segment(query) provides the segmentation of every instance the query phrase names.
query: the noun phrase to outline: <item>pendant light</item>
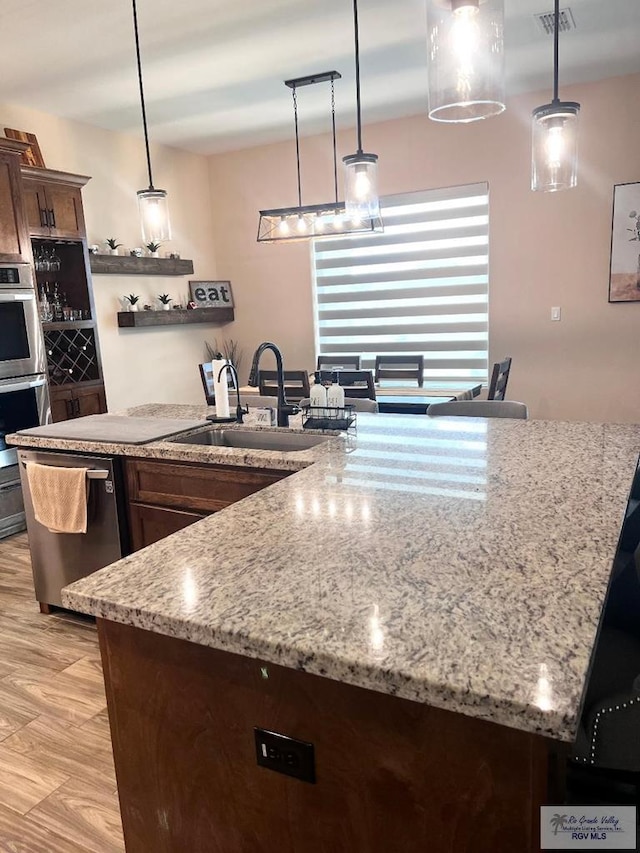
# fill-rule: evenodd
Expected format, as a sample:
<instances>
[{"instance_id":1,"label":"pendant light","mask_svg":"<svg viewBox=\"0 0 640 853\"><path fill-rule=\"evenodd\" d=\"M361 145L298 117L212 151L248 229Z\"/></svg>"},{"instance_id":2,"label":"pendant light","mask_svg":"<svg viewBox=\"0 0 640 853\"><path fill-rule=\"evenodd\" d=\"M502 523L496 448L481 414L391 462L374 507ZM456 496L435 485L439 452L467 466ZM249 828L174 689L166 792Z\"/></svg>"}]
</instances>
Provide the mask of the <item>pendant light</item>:
<instances>
[{"instance_id":1,"label":"pendant light","mask_svg":"<svg viewBox=\"0 0 640 853\"><path fill-rule=\"evenodd\" d=\"M142 236L144 243L162 243L171 239L171 230L167 195L166 191L154 187L153 182L143 82L139 40L136 0L132 0L135 43L142 116L149 184L148 189L137 191Z\"/></svg>"},{"instance_id":2,"label":"pendant light","mask_svg":"<svg viewBox=\"0 0 640 853\"><path fill-rule=\"evenodd\" d=\"M380 219L380 212L377 175L378 155L364 152L362 147L360 75L359 50L359 29L357 0L353 0L354 37L355 47L356 112L357 143L358 147L354 154L343 157L343 162L345 166L345 197L346 215L351 221L356 222L369 218Z\"/></svg>"},{"instance_id":3,"label":"pendant light","mask_svg":"<svg viewBox=\"0 0 640 853\"><path fill-rule=\"evenodd\" d=\"M554 90L552 102L534 109L532 113L532 190L551 192L574 188L577 183L577 155L579 102L559 101L558 93L559 63L559 29L560 17L559 0L555 0L554 19Z\"/></svg>"},{"instance_id":4,"label":"pendant light","mask_svg":"<svg viewBox=\"0 0 640 853\"><path fill-rule=\"evenodd\" d=\"M286 86L291 89L293 99L296 155L298 204L292 207L261 210L258 231L257 241L272 243L286 241L295 241L353 233L369 232L382 230L382 222L379 215L365 215L354 217L349 215L345 203L338 200L337 156L335 114L335 96L334 81L342 78L338 71L328 71L284 81ZM298 118L298 105L297 92L299 88L324 82L331 82L331 107L332 129L334 201L311 205L302 205L301 168Z\"/></svg>"},{"instance_id":5,"label":"pendant light","mask_svg":"<svg viewBox=\"0 0 640 853\"><path fill-rule=\"evenodd\" d=\"M503 32L504 26L504 0L427 0L429 108L429 117L438 122L465 123L498 115L505 110L504 58Z\"/></svg>"}]
</instances>

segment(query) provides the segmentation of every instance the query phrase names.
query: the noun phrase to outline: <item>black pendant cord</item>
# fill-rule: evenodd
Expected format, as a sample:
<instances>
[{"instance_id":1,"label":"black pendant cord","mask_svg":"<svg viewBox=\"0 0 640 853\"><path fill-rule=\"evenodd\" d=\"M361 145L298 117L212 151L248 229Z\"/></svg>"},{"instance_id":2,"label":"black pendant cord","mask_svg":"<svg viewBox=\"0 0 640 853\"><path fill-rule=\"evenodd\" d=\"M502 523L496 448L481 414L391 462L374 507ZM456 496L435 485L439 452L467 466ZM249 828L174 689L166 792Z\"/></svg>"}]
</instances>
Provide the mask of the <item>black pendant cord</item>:
<instances>
[{"instance_id":1,"label":"black pendant cord","mask_svg":"<svg viewBox=\"0 0 640 853\"><path fill-rule=\"evenodd\" d=\"M359 49L359 36L358 13L357 0L353 0L354 21L355 43L355 64L356 86L357 136L358 154L362 154L361 106L360 87L360 72Z\"/></svg>"},{"instance_id":2,"label":"black pendant cord","mask_svg":"<svg viewBox=\"0 0 640 853\"><path fill-rule=\"evenodd\" d=\"M333 157L334 175L334 180L335 202L338 203L338 183L337 160L336 126L335 115L335 92L334 79L332 75L331 82L331 102L332 124Z\"/></svg>"},{"instance_id":3,"label":"black pendant cord","mask_svg":"<svg viewBox=\"0 0 640 853\"><path fill-rule=\"evenodd\" d=\"M554 88L553 103L559 102L559 22L560 20L559 5L560 0L555 0L554 21Z\"/></svg>"},{"instance_id":4,"label":"black pendant cord","mask_svg":"<svg viewBox=\"0 0 640 853\"><path fill-rule=\"evenodd\" d=\"M152 175L152 170L149 143L145 101L144 94L140 49L138 27L136 0L132 0L134 29L138 75L144 136L149 180L149 189L154 190Z\"/></svg>"},{"instance_id":5,"label":"black pendant cord","mask_svg":"<svg viewBox=\"0 0 640 853\"><path fill-rule=\"evenodd\" d=\"M297 181L298 191L298 204L300 208L302 206L301 185L300 151L299 142L298 117L297 98L296 89L295 85L292 88L292 94L294 109L295 138L296 144Z\"/></svg>"}]
</instances>

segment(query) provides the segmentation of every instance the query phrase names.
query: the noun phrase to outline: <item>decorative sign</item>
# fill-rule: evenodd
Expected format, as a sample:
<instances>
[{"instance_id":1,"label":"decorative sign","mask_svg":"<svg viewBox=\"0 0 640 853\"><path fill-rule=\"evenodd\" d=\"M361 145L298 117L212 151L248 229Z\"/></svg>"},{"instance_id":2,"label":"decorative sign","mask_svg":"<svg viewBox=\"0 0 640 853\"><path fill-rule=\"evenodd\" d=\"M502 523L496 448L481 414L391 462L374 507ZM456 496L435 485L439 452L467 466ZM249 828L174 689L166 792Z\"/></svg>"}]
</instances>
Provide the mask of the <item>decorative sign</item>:
<instances>
[{"instance_id":1,"label":"decorative sign","mask_svg":"<svg viewBox=\"0 0 640 853\"><path fill-rule=\"evenodd\" d=\"M615 185L614 191L609 296L609 302L640 302L640 182Z\"/></svg>"},{"instance_id":2,"label":"decorative sign","mask_svg":"<svg viewBox=\"0 0 640 853\"><path fill-rule=\"evenodd\" d=\"M230 308L234 307L234 303L230 281L189 281L191 298L198 308L204 307L209 308Z\"/></svg>"}]
</instances>

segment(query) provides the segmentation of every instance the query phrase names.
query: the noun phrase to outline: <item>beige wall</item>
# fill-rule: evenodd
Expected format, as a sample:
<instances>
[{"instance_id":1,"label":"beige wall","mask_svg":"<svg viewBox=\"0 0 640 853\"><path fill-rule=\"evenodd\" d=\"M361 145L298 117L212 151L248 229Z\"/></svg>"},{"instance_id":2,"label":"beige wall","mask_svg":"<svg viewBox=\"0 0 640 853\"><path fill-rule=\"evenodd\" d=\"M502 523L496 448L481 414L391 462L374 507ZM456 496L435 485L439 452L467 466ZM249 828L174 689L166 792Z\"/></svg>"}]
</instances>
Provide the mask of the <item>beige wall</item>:
<instances>
[{"instance_id":1,"label":"beige wall","mask_svg":"<svg viewBox=\"0 0 640 853\"><path fill-rule=\"evenodd\" d=\"M188 277L100 276L93 280L107 397L110 411L149 401L190 403L202 401L202 391L197 368L205 353L204 341L220 334L220 328L208 325L119 330L115 321L123 294L134 292L140 294L143 302L150 302L161 292L168 292L175 300L184 302L188 288ZM106 237L117 237L128 249L141 245L135 191L147 186L143 138L115 133L10 105L0 105L1 125L34 132L37 136L47 167L92 176L83 191L84 205L89 242L103 244ZM160 145L152 150L155 183L169 192L174 240L160 251L179 251L184 258L194 258L195 279L215 278L216 271L212 232L211 204L206 158Z\"/></svg>"},{"instance_id":2,"label":"beige wall","mask_svg":"<svg viewBox=\"0 0 640 853\"><path fill-rule=\"evenodd\" d=\"M490 353L492 361L509 353L514 359L509 396L528 402L534 417L616 421L640 421L640 304L607 303L613 183L640 181L637 117L640 113L640 75L563 89L562 97L582 102L579 188L559 194L537 194L530 192L530 109L549 100L548 92L511 99L503 116L466 126L435 125L423 115L365 127L365 148L379 154L382 195L487 180L490 186ZM259 209L295 204L294 144L286 143L210 157L210 172L219 276L233 280L237 321L229 330L240 341L249 356L258 342L271 338L283 348L286 365L296 368L314 363L314 336L309 244L260 245L255 242ZM327 201L332 187L329 142L325 136L302 140L304 203ZM355 149L353 132L339 136L340 155ZM562 306L562 322L550 322L550 307Z\"/></svg>"}]
</instances>

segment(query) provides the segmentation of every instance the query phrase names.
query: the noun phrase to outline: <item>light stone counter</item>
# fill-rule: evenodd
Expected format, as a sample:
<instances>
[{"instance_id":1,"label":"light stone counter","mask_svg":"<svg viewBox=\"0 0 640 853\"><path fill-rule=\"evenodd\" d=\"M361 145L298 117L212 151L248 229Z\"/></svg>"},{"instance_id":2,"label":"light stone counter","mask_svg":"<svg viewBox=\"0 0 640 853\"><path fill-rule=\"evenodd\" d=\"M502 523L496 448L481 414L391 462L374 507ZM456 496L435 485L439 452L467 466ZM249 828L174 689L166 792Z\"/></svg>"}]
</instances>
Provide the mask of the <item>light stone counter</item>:
<instances>
[{"instance_id":1,"label":"light stone counter","mask_svg":"<svg viewBox=\"0 0 640 853\"><path fill-rule=\"evenodd\" d=\"M569 742L575 735L584 683L640 446L640 427L558 422L359 415L357 437L348 445L332 440L304 470L69 587L63 596L73 610L252 657ZM189 418L202 410L180 408ZM159 414L148 407L131 414Z\"/></svg>"}]
</instances>

